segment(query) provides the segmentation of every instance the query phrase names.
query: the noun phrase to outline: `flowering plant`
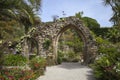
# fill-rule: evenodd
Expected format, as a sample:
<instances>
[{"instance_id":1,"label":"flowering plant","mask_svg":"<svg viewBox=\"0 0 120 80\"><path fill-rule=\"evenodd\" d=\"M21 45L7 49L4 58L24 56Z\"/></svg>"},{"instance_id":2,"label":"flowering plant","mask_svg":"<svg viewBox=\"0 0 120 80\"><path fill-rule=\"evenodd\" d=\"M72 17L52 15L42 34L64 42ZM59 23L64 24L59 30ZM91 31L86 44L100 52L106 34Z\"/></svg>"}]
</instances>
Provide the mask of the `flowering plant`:
<instances>
[{"instance_id":1,"label":"flowering plant","mask_svg":"<svg viewBox=\"0 0 120 80\"><path fill-rule=\"evenodd\" d=\"M29 64L32 70L37 70L42 69L46 67L46 60L44 58L40 57L38 57L38 56L30 60L30 64Z\"/></svg>"}]
</instances>

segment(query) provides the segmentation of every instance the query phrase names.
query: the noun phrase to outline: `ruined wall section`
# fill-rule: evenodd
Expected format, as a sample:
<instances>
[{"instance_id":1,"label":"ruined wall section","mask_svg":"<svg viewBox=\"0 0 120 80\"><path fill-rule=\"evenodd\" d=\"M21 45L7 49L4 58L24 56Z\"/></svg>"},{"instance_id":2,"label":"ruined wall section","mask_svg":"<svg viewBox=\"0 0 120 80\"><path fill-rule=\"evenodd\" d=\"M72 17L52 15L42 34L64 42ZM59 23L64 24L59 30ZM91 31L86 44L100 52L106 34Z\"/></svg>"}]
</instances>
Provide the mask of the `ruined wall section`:
<instances>
[{"instance_id":1,"label":"ruined wall section","mask_svg":"<svg viewBox=\"0 0 120 80\"><path fill-rule=\"evenodd\" d=\"M51 53L52 55L54 51L53 50L53 46L52 44L55 38L56 38L63 28L69 25L71 25L78 28L75 28L82 33L79 35L81 35L85 38L83 38L83 42L85 42L85 49L84 51L86 56L85 59L87 59L87 62L91 61L86 58L93 58L93 56L91 55L96 54L95 47L96 49L95 41L93 37L90 33L90 30L86 27L84 26L82 21L79 20L81 19L74 17L66 17L68 18L63 18L59 19L54 22L50 22L42 23L41 26L40 25L37 29L38 37L37 35L39 44L39 49L40 53L38 54L46 56L47 53L47 55ZM50 40L51 41L51 45L50 45L48 50L44 49L44 44L46 40Z\"/></svg>"}]
</instances>

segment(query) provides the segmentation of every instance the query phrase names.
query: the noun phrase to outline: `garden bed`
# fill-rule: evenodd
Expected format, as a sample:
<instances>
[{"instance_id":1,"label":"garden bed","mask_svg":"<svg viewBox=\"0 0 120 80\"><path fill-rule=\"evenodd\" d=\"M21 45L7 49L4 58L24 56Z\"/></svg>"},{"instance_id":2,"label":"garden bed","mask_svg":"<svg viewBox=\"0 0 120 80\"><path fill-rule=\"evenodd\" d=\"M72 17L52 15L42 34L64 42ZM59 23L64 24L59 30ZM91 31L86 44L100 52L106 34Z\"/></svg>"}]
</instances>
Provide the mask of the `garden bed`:
<instances>
[{"instance_id":1,"label":"garden bed","mask_svg":"<svg viewBox=\"0 0 120 80\"><path fill-rule=\"evenodd\" d=\"M44 73L44 70L43 69L35 70L37 71L31 70L25 70L18 68L5 68L1 70L0 71L0 80L34 80L41 75L45 74Z\"/></svg>"},{"instance_id":2,"label":"garden bed","mask_svg":"<svg viewBox=\"0 0 120 80\"><path fill-rule=\"evenodd\" d=\"M46 60L44 58L37 56L36 56L33 58L28 61L30 62L27 62L27 61L24 57L20 55L16 55L10 54L11 55L6 55L4 59L4 61L2 67L0 69L0 80L34 80L38 78L39 76L43 75L46 68Z\"/></svg>"}]
</instances>

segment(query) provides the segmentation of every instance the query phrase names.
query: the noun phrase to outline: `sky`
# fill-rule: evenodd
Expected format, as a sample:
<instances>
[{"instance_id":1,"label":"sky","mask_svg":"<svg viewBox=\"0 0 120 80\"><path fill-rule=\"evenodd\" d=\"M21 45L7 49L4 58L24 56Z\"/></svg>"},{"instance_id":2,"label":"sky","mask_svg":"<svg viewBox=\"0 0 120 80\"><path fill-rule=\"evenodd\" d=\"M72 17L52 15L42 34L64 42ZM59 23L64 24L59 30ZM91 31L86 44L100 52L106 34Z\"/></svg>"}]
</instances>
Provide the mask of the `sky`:
<instances>
[{"instance_id":1,"label":"sky","mask_svg":"<svg viewBox=\"0 0 120 80\"><path fill-rule=\"evenodd\" d=\"M56 15L60 17L63 17L74 16L76 12L77 13L82 11L84 12L83 16L92 17L90 18L96 19L101 26L102 27L111 27L112 25L111 21L110 23L109 20L112 15L112 11L110 7L108 6L104 6L103 1L104 0L42 0L42 3L40 15L42 22L46 22L51 21L53 20L52 16ZM66 15L63 15L63 12L62 14L63 10Z\"/></svg>"}]
</instances>

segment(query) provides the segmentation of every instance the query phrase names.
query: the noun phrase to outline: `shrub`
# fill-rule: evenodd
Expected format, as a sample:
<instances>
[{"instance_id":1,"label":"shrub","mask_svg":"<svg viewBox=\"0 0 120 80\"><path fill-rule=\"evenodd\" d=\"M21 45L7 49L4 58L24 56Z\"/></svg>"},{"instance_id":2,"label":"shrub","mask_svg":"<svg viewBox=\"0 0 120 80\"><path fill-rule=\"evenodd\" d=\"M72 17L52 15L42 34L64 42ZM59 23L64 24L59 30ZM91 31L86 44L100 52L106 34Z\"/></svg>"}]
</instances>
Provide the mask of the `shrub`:
<instances>
[{"instance_id":1,"label":"shrub","mask_svg":"<svg viewBox=\"0 0 120 80\"><path fill-rule=\"evenodd\" d=\"M73 52L68 52L68 58L71 59L75 58L75 53Z\"/></svg>"},{"instance_id":2,"label":"shrub","mask_svg":"<svg viewBox=\"0 0 120 80\"><path fill-rule=\"evenodd\" d=\"M32 70L24 70L16 68L11 68L7 69L8 68L0 70L0 80L34 80L40 76L42 72L36 72Z\"/></svg>"},{"instance_id":3,"label":"shrub","mask_svg":"<svg viewBox=\"0 0 120 80\"><path fill-rule=\"evenodd\" d=\"M116 48L116 45L114 45L107 41L106 43L106 41L101 39L101 41L99 38L98 45L99 43L99 48L98 53L99 51L99 56L96 60L92 67L94 71L95 77L99 80L120 80L120 50L119 52L117 48L119 47Z\"/></svg>"},{"instance_id":4,"label":"shrub","mask_svg":"<svg viewBox=\"0 0 120 80\"><path fill-rule=\"evenodd\" d=\"M63 52L59 50L58 52L57 63L60 64L61 64L63 60L64 54Z\"/></svg>"},{"instance_id":5,"label":"shrub","mask_svg":"<svg viewBox=\"0 0 120 80\"><path fill-rule=\"evenodd\" d=\"M39 70L44 68L45 70L46 64L46 60L43 58L38 56L36 57L32 59L31 59L29 64L32 70Z\"/></svg>"},{"instance_id":6,"label":"shrub","mask_svg":"<svg viewBox=\"0 0 120 80\"><path fill-rule=\"evenodd\" d=\"M62 62L62 57L58 56L57 60L58 64L61 64Z\"/></svg>"},{"instance_id":7,"label":"shrub","mask_svg":"<svg viewBox=\"0 0 120 80\"><path fill-rule=\"evenodd\" d=\"M61 64L61 62L76 62L80 61L80 54L75 53L71 51L70 51L67 53L65 53L59 50L58 52L58 56L57 60L58 64Z\"/></svg>"},{"instance_id":8,"label":"shrub","mask_svg":"<svg viewBox=\"0 0 120 80\"><path fill-rule=\"evenodd\" d=\"M39 57L35 57L30 60L30 65L31 69L30 70L26 69L19 68L15 68L11 67L13 68L8 68L6 67L2 69L0 69L0 80L33 80L37 79L40 75L43 75L44 71L43 67L44 69L46 65L46 60L43 58ZM25 60L26 62L26 58L24 59L25 58L21 55L7 54L6 56L5 54L5 59L9 59L5 61L4 64L8 66L8 65L13 66L17 66L16 65L18 66L22 64L21 59L24 61ZM11 61L9 64L8 61L9 60ZM13 65L11 65L12 63L13 63ZM17 59L16 61L14 60ZM16 63L14 63L12 62L14 62ZM18 63L19 61L19 65ZM12 58L14 59L11 59Z\"/></svg>"},{"instance_id":9,"label":"shrub","mask_svg":"<svg viewBox=\"0 0 120 80\"><path fill-rule=\"evenodd\" d=\"M73 52L69 52L67 53L68 57L67 61L70 62L77 62L81 59L78 58L78 55Z\"/></svg>"},{"instance_id":10,"label":"shrub","mask_svg":"<svg viewBox=\"0 0 120 80\"><path fill-rule=\"evenodd\" d=\"M6 66L23 66L27 63L27 59L23 56L18 54L8 54L4 55L4 60L3 65Z\"/></svg>"},{"instance_id":11,"label":"shrub","mask_svg":"<svg viewBox=\"0 0 120 80\"><path fill-rule=\"evenodd\" d=\"M93 65L94 72L96 77L97 78L101 80L120 80L120 60L118 61L117 57L118 59L118 55L116 54L120 54L120 53L113 53L112 55L114 56L109 55L111 56L107 55L105 55L98 59L98 61L97 59Z\"/></svg>"}]
</instances>

